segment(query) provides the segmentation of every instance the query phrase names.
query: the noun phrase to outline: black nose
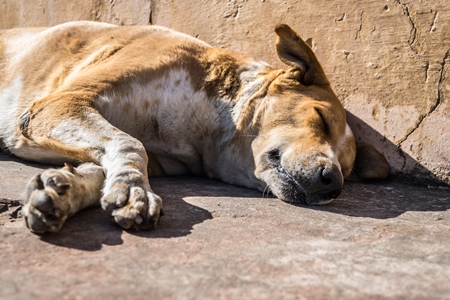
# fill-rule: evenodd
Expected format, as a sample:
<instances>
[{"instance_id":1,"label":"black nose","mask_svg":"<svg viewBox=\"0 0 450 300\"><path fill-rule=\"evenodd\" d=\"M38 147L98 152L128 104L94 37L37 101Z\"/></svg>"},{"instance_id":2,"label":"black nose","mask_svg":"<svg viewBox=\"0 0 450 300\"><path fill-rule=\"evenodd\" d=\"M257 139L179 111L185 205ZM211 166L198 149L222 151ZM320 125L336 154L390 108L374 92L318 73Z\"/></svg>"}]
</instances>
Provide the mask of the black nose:
<instances>
[{"instance_id":1,"label":"black nose","mask_svg":"<svg viewBox=\"0 0 450 300\"><path fill-rule=\"evenodd\" d=\"M342 189L343 179L342 175L340 171L337 166L333 165L328 167L321 166L316 173L315 180L313 184L314 185L314 189L318 195L320 195L324 199L332 199L337 198L340 194Z\"/></svg>"}]
</instances>

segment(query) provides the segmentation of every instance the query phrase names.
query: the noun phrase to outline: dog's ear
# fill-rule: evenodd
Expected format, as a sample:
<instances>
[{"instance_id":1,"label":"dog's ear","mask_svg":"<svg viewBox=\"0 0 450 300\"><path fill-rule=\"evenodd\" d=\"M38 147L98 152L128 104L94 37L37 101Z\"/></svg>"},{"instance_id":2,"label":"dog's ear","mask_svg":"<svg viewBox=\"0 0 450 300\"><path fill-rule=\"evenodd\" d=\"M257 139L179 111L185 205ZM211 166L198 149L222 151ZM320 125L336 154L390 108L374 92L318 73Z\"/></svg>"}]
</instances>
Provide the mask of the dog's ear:
<instances>
[{"instance_id":1,"label":"dog's ear","mask_svg":"<svg viewBox=\"0 0 450 300\"><path fill-rule=\"evenodd\" d=\"M346 179L352 181L360 181L374 179L384 179L389 175L390 171L390 167L387 161L384 156L373 147L369 145L365 144L356 144L356 150L357 148L356 156L352 172Z\"/></svg>"},{"instance_id":2,"label":"dog's ear","mask_svg":"<svg viewBox=\"0 0 450 300\"><path fill-rule=\"evenodd\" d=\"M289 71L291 78L298 80L304 85L328 85L329 83L324 73L322 68L310 46L301 39L299 35L286 24L279 24L274 28L277 35L276 45L276 49L279 59L284 63L291 67Z\"/></svg>"},{"instance_id":3,"label":"dog's ear","mask_svg":"<svg viewBox=\"0 0 450 300\"><path fill-rule=\"evenodd\" d=\"M64 169L65 169L70 172L74 174L78 173L77 172L75 168L69 163L64 163Z\"/></svg>"}]
</instances>

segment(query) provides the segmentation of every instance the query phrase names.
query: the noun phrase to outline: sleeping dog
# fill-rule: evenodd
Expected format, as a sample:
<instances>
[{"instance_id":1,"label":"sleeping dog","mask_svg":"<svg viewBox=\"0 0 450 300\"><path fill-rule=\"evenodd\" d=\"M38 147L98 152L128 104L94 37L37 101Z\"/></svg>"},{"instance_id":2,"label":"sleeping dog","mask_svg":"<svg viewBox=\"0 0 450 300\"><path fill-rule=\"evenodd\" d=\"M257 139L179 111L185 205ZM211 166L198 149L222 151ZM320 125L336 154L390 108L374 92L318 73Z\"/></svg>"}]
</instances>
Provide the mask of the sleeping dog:
<instances>
[{"instance_id":1,"label":"sleeping dog","mask_svg":"<svg viewBox=\"0 0 450 300\"><path fill-rule=\"evenodd\" d=\"M215 48L195 38L158 26L141 26L123 27L93 22L72 22L50 28L31 28L0 31L0 145L3 150L26 160L54 164L68 163L61 170L50 169L34 177L26 188L26 203L23 210L28 228L33 232L58 231L69 216L86 207L98 204L124 229L145 229L153 227L159 219L163 201L150 188L149 177L171 175L194 174L216 179L229 183L270 192L283 201L311 204L326 204L339 196L345 178L367 179L387 177L390 168L383 156L369 145L356 146L352 132L346 121L346 112L333 90L311 48L287 25L281 24L275 27L277 56L288 67L279 69L241 54ZM81 163L77 169L71 165Z\"/></svg>"}]
</instances>

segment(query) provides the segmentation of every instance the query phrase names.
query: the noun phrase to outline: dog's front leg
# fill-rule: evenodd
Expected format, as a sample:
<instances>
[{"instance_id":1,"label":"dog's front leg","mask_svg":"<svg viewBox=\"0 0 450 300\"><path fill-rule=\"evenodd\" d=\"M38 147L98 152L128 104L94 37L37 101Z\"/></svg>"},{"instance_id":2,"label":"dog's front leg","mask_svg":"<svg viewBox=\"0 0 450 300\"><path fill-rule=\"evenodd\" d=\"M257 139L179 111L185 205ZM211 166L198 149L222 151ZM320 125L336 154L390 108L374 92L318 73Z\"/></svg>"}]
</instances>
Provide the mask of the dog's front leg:
<instances>
[{"instance_id":1,"label":"dog's front leg","mask_svg":"<svg viewBox=\"0 0 450 300\"><path fill-rule=\"evenodd\" d=\"M104 209L113 216L115 220L122 228L149 229L155 226L159 218L162 206L162 202L161 198L152 192L148 179L147 167L148 161L147 154L141 142L122 132L117 132L112 139L106 143L105 152L101 160L101 164L104 168L106 172L106 177L101 204Z\"/></svg>"},{"instance_id":2,"label":"dog's front leg","mask_svg":"<svg viewBox=\"0 0 450 300\"><path fill-rule=\"evenodd\" d=\"M67 218L73 215L84 208L100 204L99 203L104 180L104 175L103 168L93 163L85 163L76 168L71 165L66 164L64 168L58 169L49 169L33 177L29 182L26 189L26 202L22 209L27 227L34 233L55 232L61 229Z\"/></svg>"},{"instance_id":3,"label":"dog's front leg","mask_svg":"<svg viewBox=\"0 0 450 300\"><path fill-rule=\"evenodd\" d=\"M100 202L102 206L123 229L148 229L154 226L158 221L162 205L162 201L160 197L153 193L148 182L147 169L148 158L142 143L111 125L84 99L79 99L77 95L65 95L53 95L35 102L20 118L19 126L26 143L56 152L65 157L82 162L93 162L102 166L106 176Z\"/></svg>"}]
</instances>

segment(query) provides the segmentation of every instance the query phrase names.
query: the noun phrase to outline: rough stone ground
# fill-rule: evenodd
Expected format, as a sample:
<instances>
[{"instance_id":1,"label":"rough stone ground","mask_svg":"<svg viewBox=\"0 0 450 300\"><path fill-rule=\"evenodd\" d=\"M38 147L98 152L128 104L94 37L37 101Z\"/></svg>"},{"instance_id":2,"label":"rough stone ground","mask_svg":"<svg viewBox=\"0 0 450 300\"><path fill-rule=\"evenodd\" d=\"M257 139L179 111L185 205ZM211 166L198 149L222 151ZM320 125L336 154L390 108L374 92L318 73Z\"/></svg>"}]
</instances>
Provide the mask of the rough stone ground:
<instances>
[{"instance_id":1,"label":"rough stone ground","mask_svg":"<svg viewBox=\"0 0 450 300\"><path fill-rule=\"evenodd\" d=\"M27 180L44 168L0 154L0 299L251 299L450 299L450 191L444 188L412 186L394 182L367 184L346 183L344 195L330 205L322 207L294 206L263 195L259 192L204 179L188 177L154 179L151 186L165 199L165 214L155 232L127 232L114 225L99 208L87 209L69 220L60 233L37 236L28 231L20 214L19 201Z\"/></svg>"}]
</instances>

